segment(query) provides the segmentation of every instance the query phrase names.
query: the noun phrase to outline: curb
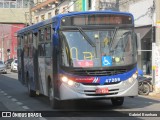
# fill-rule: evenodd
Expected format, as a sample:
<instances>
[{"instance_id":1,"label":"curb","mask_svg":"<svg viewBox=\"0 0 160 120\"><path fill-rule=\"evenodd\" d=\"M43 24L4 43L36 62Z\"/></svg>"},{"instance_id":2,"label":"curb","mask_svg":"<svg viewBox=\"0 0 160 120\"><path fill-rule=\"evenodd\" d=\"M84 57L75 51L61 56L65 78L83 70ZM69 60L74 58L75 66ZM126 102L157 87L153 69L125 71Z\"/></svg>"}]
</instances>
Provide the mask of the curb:
<instances>
[{"instance_id":1,"label":"curb","mask_svg":"<svg viewBox=\"0 0 160 120\"><path fill-rule=\"evenodd\" d=\"M149 92L149 96L153 97L160 98L160 93L151 92L150 94Z\"/></svg>"}]
</instances>

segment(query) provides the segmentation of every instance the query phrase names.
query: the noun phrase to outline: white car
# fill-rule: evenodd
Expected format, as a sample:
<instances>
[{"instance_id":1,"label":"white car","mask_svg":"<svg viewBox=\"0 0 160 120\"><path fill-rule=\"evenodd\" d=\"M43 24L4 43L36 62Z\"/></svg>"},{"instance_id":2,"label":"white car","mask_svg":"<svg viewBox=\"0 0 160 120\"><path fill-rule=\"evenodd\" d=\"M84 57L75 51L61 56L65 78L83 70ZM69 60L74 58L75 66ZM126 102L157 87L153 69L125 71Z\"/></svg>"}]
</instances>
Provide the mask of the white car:
<instances>
[{"instance_id":1,"label":"white car","mask_svg":"<svg viewBox=\"0 0 160 120\"><path fill-rule=\"evenodd\" d=\"M0 73L4 73L7 74L7 70L6 66L3 61L0 61Z\"/></svg>"},{"instance_id":2,"label":"white car","mask_svg":"<svg viewBox=\"0 0 160 120\"><path fill-rule=\"evenodd\" d=\"M18 68L17 70L18 66L18 60L16 59L15 58L11 64L11 72L14 71L16 71L17 73Z\"/></svg>"}]
</instances>

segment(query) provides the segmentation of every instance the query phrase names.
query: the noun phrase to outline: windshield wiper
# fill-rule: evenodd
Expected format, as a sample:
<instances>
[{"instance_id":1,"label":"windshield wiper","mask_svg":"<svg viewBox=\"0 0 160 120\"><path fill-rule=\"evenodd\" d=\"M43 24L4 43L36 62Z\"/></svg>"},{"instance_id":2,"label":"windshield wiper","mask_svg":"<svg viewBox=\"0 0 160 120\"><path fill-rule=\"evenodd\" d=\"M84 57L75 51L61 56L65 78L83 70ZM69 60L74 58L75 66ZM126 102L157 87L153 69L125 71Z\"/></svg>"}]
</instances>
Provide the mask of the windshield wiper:
<instances>
[{"instance_id":1,"label":"windshield wiper","mask_svg":"<svg viewBox=\"0 0 160 120\"><path fill-rule=\"evenodd\" d=\"M90 39L82 29L81 27L76 27L80 32L83 36L88 42L92 47L96 47L95 43Z\"/></svg>"},{"instance_id":2,"label":"windshield wiper","mask_svg":"<svg viewBox=\"0 0 160 120\"><path fill-rule=\"evenodd\" d=\"M117 26L114 30L113 36L112 37L112 41L110 45L110 51L112 51L114 50L111 50L112 46L113 43L118 29L118 28Z\"/></svg>"},{"instance_id":3,"label":"windshield wiper","mask_svg":"<svg viewBox=\"0 0 160 120\"><path fill-rule=\"evenodd\" d=\"M115 37L116 33L118 29L118 27L116 27L113 34L112 41Z\"/></svg>"}]
</instances>

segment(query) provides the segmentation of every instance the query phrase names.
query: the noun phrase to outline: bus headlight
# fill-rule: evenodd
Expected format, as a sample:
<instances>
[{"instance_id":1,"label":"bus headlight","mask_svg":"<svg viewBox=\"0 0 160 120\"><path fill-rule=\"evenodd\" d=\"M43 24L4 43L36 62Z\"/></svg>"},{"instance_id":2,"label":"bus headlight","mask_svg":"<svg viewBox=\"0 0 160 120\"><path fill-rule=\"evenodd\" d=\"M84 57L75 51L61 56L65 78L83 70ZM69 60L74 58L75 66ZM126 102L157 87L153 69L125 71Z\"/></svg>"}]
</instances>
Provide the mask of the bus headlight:
<instances>
[{"instance_id":1,"label":"bus headlight","mask_svg":"<svg viewBox=\"0 0 160 120\"><path fill-rule=\"evenodd\" d=\"M79 87L80 85L80 83L75 82L69 79L67 78L69 77L63 76L61 77L61 81L65 83L70 86Z\"/></svg>"},{"instance_id":2,"label":"bus headlight","mask_svg":"<svg viewBox=\"0 0 160 120\"><path fill-rule=\"evenodd\" d=\"M123 81L123 84L126 85L130 85L136 80L132 77L131 77L127 80Z\"/></svg>"},{"instance_id":3,"label":"bus headlight","mask_svg":"<svg viewBox=\"0 0 160 120\"><path fill-rule=\"evenodd\" d=\"M68 80L67 84L68 82L68 85L73 86L74 82L72 80Z\"/></svg>"},{"instance_id":4,"label":"bus headlight","mask_svg":"<svg viewBox=\"0 0 160 120\"><path fill-rule=\"evenodd\" d=\"M136 73L132 75L133 80L134 79L137 79L137 74Z\"/></svg>"},{"instance_id":5,"label":"bus headlight","mask_svg":"<svg viewBox=\"0 0 160 120\"><path fill-rule=\"evenodd\" d=\"M131 84L134 80L132 77L130 78L129 78L128 82Z\"/></svg>"},{"instance_id":6,"label":"bus headlight","mask_svg":"<svg viewBox=\"0 0 160 120\"><path fill-rule=\"evenodd\" d=\"M68 78L65 76L64 75L61 79L62 81L66 83L67 81L68 83Z\"/></svg>"}]
</instances>

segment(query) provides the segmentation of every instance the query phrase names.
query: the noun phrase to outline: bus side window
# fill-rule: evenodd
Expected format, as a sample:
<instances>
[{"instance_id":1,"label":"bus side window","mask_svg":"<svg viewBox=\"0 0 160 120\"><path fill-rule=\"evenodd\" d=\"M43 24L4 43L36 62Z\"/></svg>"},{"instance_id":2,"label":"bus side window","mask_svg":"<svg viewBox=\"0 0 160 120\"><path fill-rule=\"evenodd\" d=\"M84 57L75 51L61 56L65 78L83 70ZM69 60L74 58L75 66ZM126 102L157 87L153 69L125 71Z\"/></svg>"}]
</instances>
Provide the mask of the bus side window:
<instances>
[{"instance_id":1,"label":"bus side window","mask_svg":"<svg viewBox=\"0 0 160 120\"><path fill-rule=\"evenodd\" d=\"M46 43L45 46L45 56L47 57L51 57L52 50L51 47L51 43Z\"/></svg>"},{"instance_id":2,"label":"bus side window","mask_svg":"<svg viewBox=\"0 0 160 120\"><path fill-rule=\"evenodd\" d=\"M45 40L47 41L51 41L51 27L47 27L45 30Z\"/></svg>"},{"instance_id":3,"label":"bus side window","mask_svg":"<svg viewBox=\"0 0 160 120\"><path fill-rule=\"evenodd\" d=\"M45 56L45 44L43 43L41 44L39 44L38 47L38 56L42 57Z\"/></svg>"},{"instance_id":4,"label":"bus side window","mask_svg":"<svg viewBox=\"0 0 160 120\"><path fill-rule=\"evenodd\" d=\"M44 41L45 37L45 29L43 28L44 29L40 29L39 32L39 41Z\"/></svg>"},{"instance_id":5,"label":"bus side window","mask_svg":"<svg viewBox=\"0 0 160 120\"><path fill-rule=\"evenodd\" d=\"M24 56L27 57L28 57L29 53L28 42L28 38L27 34L25 34L24 39Z\"/></svg>"},{"instance_id":6,"label":"bus side window","mask_svg":"<svg viewBox=\"0 0 160 120\"><path fill-rule=\"evenodd\" d=\"M33 35L34 34L30 33L28 35L29 48L29 57L34 57L32 56L33 50Z\"/></svg>"}]
</instances>

